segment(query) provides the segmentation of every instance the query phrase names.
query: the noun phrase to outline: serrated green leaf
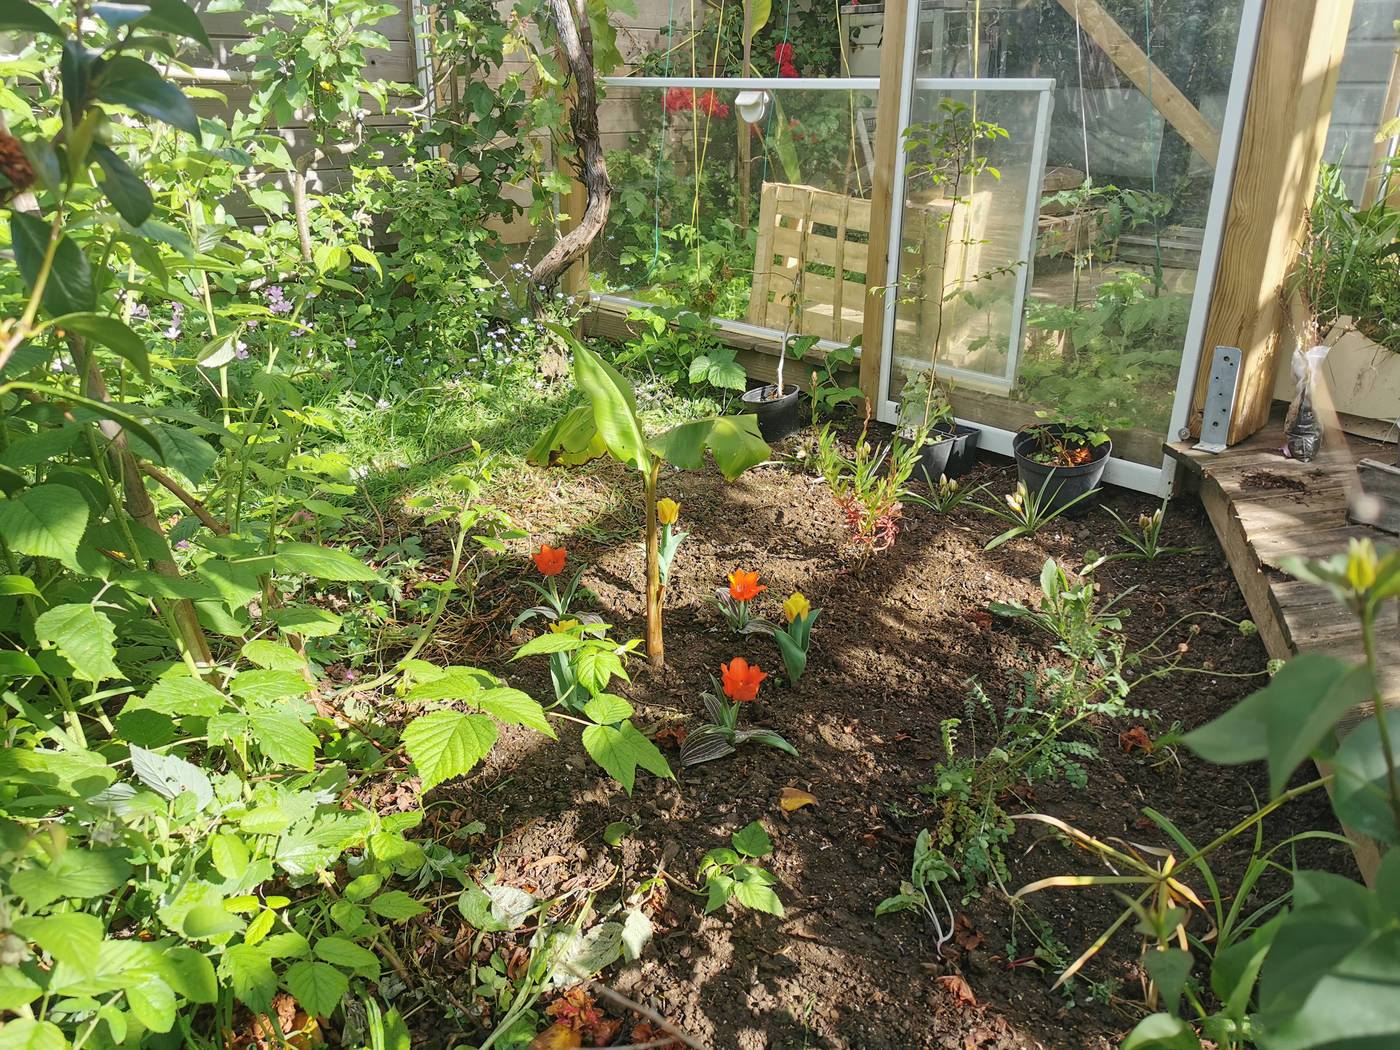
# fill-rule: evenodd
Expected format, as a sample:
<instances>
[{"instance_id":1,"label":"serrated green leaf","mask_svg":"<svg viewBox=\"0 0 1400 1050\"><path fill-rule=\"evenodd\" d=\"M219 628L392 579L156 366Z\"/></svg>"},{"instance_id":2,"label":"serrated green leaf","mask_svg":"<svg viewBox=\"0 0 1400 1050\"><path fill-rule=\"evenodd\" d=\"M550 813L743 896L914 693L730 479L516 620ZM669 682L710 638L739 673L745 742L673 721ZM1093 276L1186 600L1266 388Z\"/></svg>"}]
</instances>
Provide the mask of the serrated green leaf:
<instances>
[{"instance_id":1,"label":"serrated green leaf","mask_svg":"<svg viewBox=\"0 0 1400 1050\"><path fill-rule=\"evenodd\" d=\"M0 1050L67 1050L70 1044L59 1027L51 1022L37 1020L27 1017L17 1017L9 1020L0 1030Z\"/></svg>"},{"instance_id":2,"label":"serrated green leaf","mask_svg":"<svg viewBox=\"0 0 1400 1050\"><path fill-rule=\"evenodd\" d=\"M133 974L126 987L126 1001L133 1015L151 1031L162 1033L170 1031L174 1024L176 1012L176 1000L174 992L161 978L149 973Z\"/></svg>"},{"instance_id":3,"label":"serrated green leaf","mask_svg":"<svg viewBox=\"0 0 1400 1050\"><path fill-rule=\"evenodd\" d=\"M211 838L210 846L212 862L220 875L229 880L239 880L246 871L251 859L248 848L239 836L228 833L218 833Z\"/></svg>"},{"instance_id":4,"label":"serrated green leaf","mask_svg":"<svg viewBox=\"0 0 1400 1050\"><path fill-rule=\"evenodd\" d=\"M83 680L96 684L109 679L125 677L114 662L116 630L108 617L91 606L74 604L54 607L37 617L34 623L35 636L39 641L53 643L64 658L73 666L75 675Z\"/></svg>"},{"instance_id":5,"label":"serrated green leaf","mask_svg":"<svg viewBox=\"0 0 1400 1050\"><path fill-rule=\"evenodd\" d=\"M313 945L313 952L317 958L369 978L377 979L379 972L379 962L377 957L371 952L345 937L332 935L319 938Z\"/></svg>"},{"instance_id":6,"label":"serrated green leaf","mask_svg":"<svg viewBox=\"0 0 1400 1050\"><path fill-rule=\"evenodd\" d=\"M203 680L190 677L162 678L142 697L134 698L128 702L124 710L147 709L178 717L187 716L210 717L226 709L229 704L228 698L216 688Z\"/></svg>"},{"instance_id":7,"label":"serrated green leaf","mask_svg":"<svg viewBox=\"0 0 1400 1050\"><path fill-rule=\"evenodd\" d=\"M423 913L427 909L406 892L400 891L391 891L371 898L368 902L369 909L382 917L394 920L404 920Z\"/></svg>"},{"instance_id":8,"label":"serrated green leaf","mask_svg":"<svg viewBox=\"0 0 1400 1050\"><path fill-rule=\"evenodd\" d=\"M288 645L263 639L256 639L245 644L241 650L242 656L250 662L266 669L301 674L309 669L306 659L299 654Z\"/></svg>"},{"instance_id":9,"label":"serrated green leaf","mask_svg":"<svg viewBox=\"0 0 1400 1050\"><path fill-rule=\"evenodd\" d=\"M631 795L638 765L661 777L669 777L673 775L664 758L652 742L635 729L630 722L624 722L621 726L593 725L585 727L582 734L582 743L592 758Z\"/></svg>"},{"instance_id":10,"label":"serrated green leaf","mask_svg":"<svg viewBox=\"0 0 1400 1050\"><path fill-rule=\"evenodd\" d=\"M315 756L319 741L315 734L294 715L286 712L270 711L254 713L250 718L253 740L266 757L279 764L310 771L315 767Z\"/></svg>"},{"instance_id":11,"label":"serrated green leaf","mask_svg":"<svg viewBox=\"0 0 1400 1050\"><path fill-rule=\"evenodd\" d=\"M498 733L495 723L487 715L440 711L414 719L403 732L402 741L420 776L421 788L425 792L445 780L468 773L488 753L496 741Z\"/></svg>"},{"instance_id":12,"label":"serrated green leaf","mask_svg":"<svg viewBox=\"0 0 1400 1050\"><path fill-rule=\"evenodd\" d=\"M380 575L361 561L342 551L304 542L285 543L277 550L274 561L278 571L304 573L321 580L351 582L374 582L380 580Z\"/></svg>"},{"instance_id":13,"label":"serrated green leaf","mask_svg":"<svg viewBox=\"0 0 1400 1050\"><path fill-rule=\"evenodd\" d=\"M310 692L314 687L296 672L267 669L242 671L234 677L229 688L235 696L255 704L268 704L287 697L302 696Z\"/></svg>"},{"instance_id":14,"label":"serrated green leaf","mask_svg":"<svg viewBox=\"0 0 1400 1050\"><path fill-rule=\"evenodd\" d=\"M256 945L244 944L233 944L226 948L220 962L219 970L221 975L231 986L236 997L252 1009L259 1012L269 1012L272 998L277 990L277 980L271 965L272 955L264 941Z\"/></svg>"},{"instance_id":15,"label":"serrated green leaf","mask_svg":"<svg viewBox=\"0 0 1400 1050\"><path fill-rule=\"evenodd\" d=\"M632 705L622 698L613 694L601 693L591 698L584 708L584 715L599 725L614 725L631 717L634 712Z\"/></svg>"},{"instance_id":16,"label":"serrated green leaf","mask_svg":"<svg viewBox=\"0 0 1400 1050\"><path fill-rule=\"evenodd\" d=\"M579 652L575 661L577 680L590 693L600 693L605 690L614 676L627 678L620 656L612 648L599 645L589 645Z\"/></svg>"},{"instance_id":17,"label":"serrated green leaf","mask_svg":"<svg viewBox=\"0 0 1400 1050\"><path fill-rule=\"evenodd\" d=\"M556 739L556 735L550 725L540 704L522 691L512 688L500 687L486 690L470 702L477 707L503 722L530 728Z\"/></svg>"},{"instance_id":18,"label":"serrated green leaf","mask_svg":"<svg viewBox=\"0 0 1400 1050\"><path fill-rule=\"evenodd\" d=\"M731 838L735 848L743 855L753 858L759 858L767 855L773 848L772 841L760 821L755 821L734 834Z\"/></svg>"},{"instance_id":19,"label":"serrated green leaf","mask_svg":"<svg viewBox=\"0 0 1400 1050\"><path fill-rule=\"evenodd\" d=\"M575 635L564 633L546 633L531 639L518 649L511 659L517 660L528 656L572 651L581 648L585 645L585 641Z\"/></svg>"},{"instance_id":20,"label":"serrated green leaf","mask_svg":"<svg viewBox=\"0 0 1400 1050\"><path fill-rule=\"evenodd\" d=\"M28 488L9 498L0 500L0 532L11 549L22 554L56 559L71 568L76 568L76 554L89 520L89 506L79 492L65 485L47 484Z\"/></svg>"},{"instance_id":21,"label":"serrated green leaf","mask_svg":"<svg viewBox=\"0 0 1400 1050\"><path fill-rule=\"evenodd\" d=\"M322 962L303 961L293 964L283 977L287 988L306 1012L314 1016L328 1017L339 1004L348 987L348 978L334 967Z\"/></svg>"},{"instance_id":22,"label":"serrated green leaf","mask_svg":"<svg viewBox=\"0 0 1400 1050\"><path fill-rule=\"evenodd\" d=\"M768 885L755 881L740 881L734 885L734 897L744 906L783 918L785 913L782 904L775 891Z\"/></svg>"},{"instance_id":23,"label":"serrated green leaf","mask_svg":"<svg viewBox=\"0 0 1400 1050\"><path fill-rule=\"evenodd\" d=\"M94 972L105 931L103 922L95 916L79 912L69 912L40 918L33 917L14 920L13 930L36 944L56 960L72 967L80 973L90 976Z\"/></svg>"}]
</instances>

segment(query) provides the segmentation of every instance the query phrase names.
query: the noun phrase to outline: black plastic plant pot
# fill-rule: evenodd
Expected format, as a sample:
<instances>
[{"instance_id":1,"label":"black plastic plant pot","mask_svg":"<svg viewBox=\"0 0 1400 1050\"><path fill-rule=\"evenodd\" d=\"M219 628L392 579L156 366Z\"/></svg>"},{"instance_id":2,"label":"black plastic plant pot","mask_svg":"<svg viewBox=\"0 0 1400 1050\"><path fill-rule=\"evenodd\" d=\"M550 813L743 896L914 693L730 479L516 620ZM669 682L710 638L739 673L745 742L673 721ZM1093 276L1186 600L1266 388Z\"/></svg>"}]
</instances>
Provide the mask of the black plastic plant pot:
<instances>
[{"instance_id":1,"label":"black plastic plant pot","mask_svg":"<svg viewBox=\"0 0 1400 1050\"><path fill-rule=\"evenodd\" d=\"M944 423L935 425L921 452L919 461L914 470L914 477L922 479L926 474L930 486L936 486L941 476L951 480L960 478L970 472L977 463L977 452L981 429L959 424Z\"/></svg>"},{"instance_id":2,"label":"black plastic plant pot","mask_svg":"<svg viewBox=\"0 0 1400 1050\"><path fill-rule=\"evenodd\" d=\"M1097 494L1112 448L1111 440L1090 448L1091 458L1088 462L1071 466L1057 466L1038 462L1031 457L1038 443L1037 433L1044 430L1057 437L1064 435L1065 429L1061 424L1043 424L1017 434L1013 440L1013 448L1020 480L1031 494L1038 494L1047 513L1070 507L1065 513L1074 518L1084 517L1098 502Z\"/></svg>"},{"instance_id":3,"label":"black plastic plant pot","mask_svg":"<svg viewBox=\"0 0 1400 1050\"><path fill-rule=\"evenodd\" d=\"M778 441L799 429L799 389L796 384L788 384L782 395L777 397L777 386L770 384L746 391L740 396L744 411L756 415L760 433L766 442Z\"/></svg>"}]
</instances>

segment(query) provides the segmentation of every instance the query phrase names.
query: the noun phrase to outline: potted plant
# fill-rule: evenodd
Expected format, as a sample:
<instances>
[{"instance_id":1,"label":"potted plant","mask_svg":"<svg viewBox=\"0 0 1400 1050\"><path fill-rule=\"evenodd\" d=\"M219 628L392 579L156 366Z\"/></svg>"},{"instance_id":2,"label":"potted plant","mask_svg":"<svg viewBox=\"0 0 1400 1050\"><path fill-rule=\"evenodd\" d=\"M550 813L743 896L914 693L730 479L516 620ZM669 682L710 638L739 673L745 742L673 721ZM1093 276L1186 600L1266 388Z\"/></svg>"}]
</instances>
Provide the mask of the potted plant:
<instances>
[{"instance_id":1,"label":"potted plant","mask_svg":"<svg viewBox=\"0 0 1400 1050\"><path fill-rule=\"evenodd\" d=\"M1112 449L1112 443L1101 422L1081 417L1050 418L1049 413L1037 412L1045 421L1024 427L1013 440L1013 448L1020 480L1030 492L1036 493L1048 512L1066 511L1072 517L1083 516L1094 504L1096 500L1080 498L1098 489Z\"/></svg>"},{"instance_id":2,"label":"potted plant","mask_svg":"<svg viewBox=\"0 0 1400 1050\"><path fill-rule=\"evenodd\" d=\"M920 451L913 473L926 478L931 487L936 486L939 478L957 479L968 473L976 464L981 429L957 423L952 417L952 407L943 391L936 384L933 369L926 369L909 377L903 388L900 413L902 437L909 437L922 428L928 435Z\"/></svg>"},{"instance_id":3,"label":"potted plant","mask_svg":"<svg viewBox=\"0 0 1400 1050\"><path fill-rule=\"evenodd\" d=\"M785 360L790 344L797 359L818 341L816 336L791 336L791 317L781 340L777 368L776 383L761 385L745 392L741 396L744 411L756 415L760 434L766 442L776 441L799 429L799 389L796 383L783 384Z\"/></svg>"}]
</instances>

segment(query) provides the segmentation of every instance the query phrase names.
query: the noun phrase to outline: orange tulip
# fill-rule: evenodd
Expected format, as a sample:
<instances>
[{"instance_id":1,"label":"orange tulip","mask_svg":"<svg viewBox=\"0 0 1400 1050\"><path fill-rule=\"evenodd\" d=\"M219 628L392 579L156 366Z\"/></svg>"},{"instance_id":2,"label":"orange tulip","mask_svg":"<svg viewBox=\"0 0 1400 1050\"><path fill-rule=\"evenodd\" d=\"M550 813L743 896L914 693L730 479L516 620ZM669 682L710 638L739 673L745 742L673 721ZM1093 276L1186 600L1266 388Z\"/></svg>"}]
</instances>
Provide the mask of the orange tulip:
<instances>
[{"instance_id":1,"label":"orange tulip","mask_svg":"<svg viewBox=\"0 0 1400 1050\"><path fill-rule=\"evenodd\" d=\"M732 599L738 602L747 602L768 588L757 583L758 577L758 572L745 572L740 569L729 575L730 587L729 593Z\"/></svg>"},{"instance_id":2,"label":"orange tulip","mask_svg":"<svg viewBox=\"0 0 1400 1050\"><path fill-rule=\"evenodd\" d=\"M532 556L535 565L542 575L551 577L557 575L563 571L565 562L566 548L552 548L547 544L542 544L540 550Z\"/></svg>"},{"instance_id":3,"label":"orange tulip","mask_svg":"<svg viewBox=\"0 0 1400 1050\"><path fill-rule=\"evenodd\" d=\"M735 701L753 701L756 697L761 681L768 676L756 665L750 666L743 657L735 657L730 663L721 665L722 688L726 696Z\"/></svg>"}]
</instances>

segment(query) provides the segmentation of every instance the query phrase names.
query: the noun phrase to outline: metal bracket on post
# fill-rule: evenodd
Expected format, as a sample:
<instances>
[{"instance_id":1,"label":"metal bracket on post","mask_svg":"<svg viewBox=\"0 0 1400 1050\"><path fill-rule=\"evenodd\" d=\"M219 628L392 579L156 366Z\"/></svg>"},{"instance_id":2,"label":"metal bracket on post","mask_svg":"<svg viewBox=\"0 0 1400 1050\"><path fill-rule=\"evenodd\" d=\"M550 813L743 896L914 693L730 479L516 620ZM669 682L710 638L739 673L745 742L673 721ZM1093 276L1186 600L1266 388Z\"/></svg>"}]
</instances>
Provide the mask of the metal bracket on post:
<instances>
[{"instance_id":1,"label":"metal bracket on post","mask_svg":"<svg viewBox=\"0 0 1400 1050\"><path fill-rule=\"evenodd\" d=\"M1203 412L1200 439L1193 450L1217 454L1225 450L1240 375L1241 349L1218 345L1214 351L1210 376Z\"/></svg>"}]
</instances>

